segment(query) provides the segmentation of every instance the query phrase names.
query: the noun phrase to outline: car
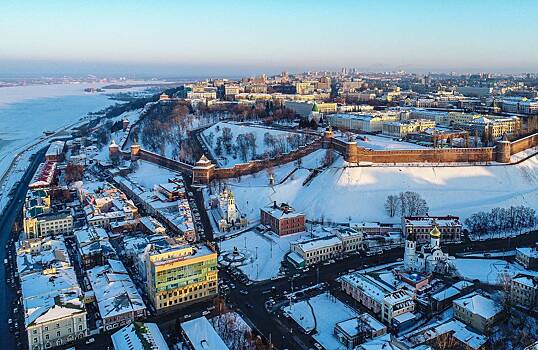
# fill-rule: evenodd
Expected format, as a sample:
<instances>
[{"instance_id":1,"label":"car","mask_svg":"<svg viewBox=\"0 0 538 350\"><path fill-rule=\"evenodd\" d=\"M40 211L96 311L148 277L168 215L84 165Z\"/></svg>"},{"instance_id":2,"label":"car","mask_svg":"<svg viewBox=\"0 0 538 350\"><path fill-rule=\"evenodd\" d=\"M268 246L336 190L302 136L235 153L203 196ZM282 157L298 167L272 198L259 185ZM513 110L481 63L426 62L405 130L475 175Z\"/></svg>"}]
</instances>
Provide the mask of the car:
<instances>
[{"instance_id":1,"label":"car","mask_svg":"<svg viewBox=\"0 0 538 350\"><path fill-rule=\"evenodd\" d=\"M314 343L315 348L319 350L323 350L323 347L318 343Z\"/></svg>"},{"instance_id":2,"label":"car","mask_svg":"<svg viewBox=\"0 0 538 350\"><path fill-rule=\"evenodd\" d=\"M252 304L248 303L246 304L247 308L253 309L254 307Z\"/></svg>"},{"instance_id":3,"label":"car","mask_svg":"<svg viewBox=\"0 0 538 350\"><path fill-rule=\"evenodd\" d=\"M205 310L207 311L203 311L202 314L204 316L206 316L210 314L212 312Z\"/></svg>"},{"instance_id":4,"label":"car","mask_svg":"<svg viewBox=\"0 0 538 350\"><path fill-rule=\"evenodd\" d=\"M187 314L182 317L185 319L191 318L191 315L189 314Z\"/></svg>"},{"instance_id":5,"label":"car","mask_svg":"<svg viewBox=\"0 0 538 350\"><path fill-rule=\"evenodd\" d=\"M240 293L244 295L248 295L248 291L244 290L240 290Z\"/></svg>"},{"instance_id":6,"label":"car","mask_svg":"<svg viewBox=\"0 0 538 350\"><path fill-rule=\"evenodd\" d=\"M95 338L92 337L92 338L87 339L85 343L86 344L88 345L93 343L95 342Z\"/></svg>"}]
</instances>

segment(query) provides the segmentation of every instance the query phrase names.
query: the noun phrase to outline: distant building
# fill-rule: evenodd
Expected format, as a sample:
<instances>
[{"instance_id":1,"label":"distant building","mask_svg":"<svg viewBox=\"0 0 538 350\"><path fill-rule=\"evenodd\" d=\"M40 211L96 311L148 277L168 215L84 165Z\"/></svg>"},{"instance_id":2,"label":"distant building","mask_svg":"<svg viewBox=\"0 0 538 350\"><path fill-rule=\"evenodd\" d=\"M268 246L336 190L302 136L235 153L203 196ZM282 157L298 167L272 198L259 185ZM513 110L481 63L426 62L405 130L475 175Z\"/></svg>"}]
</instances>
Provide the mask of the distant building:
<instances>
[{"instance_id":1,"label":"distant building","mask_svg":"<svg viewBox=\"0 0 538 350\"><path fill-rule=\"evenodd\" d=\"M538 250L535 248L522 247L524 248L517 248L516 251L516 261L523 265L526 268L535 270L538 269Z\"/></svg>"},{"instance_id":2,"label":"distant building","mask_svg":"<svg viewBox=\"0 0 538 350\"><path fill-rule=\"evenodd\" d=\"M271 230L280 236L282 236L294 233L305 231L305 216L303 213L297 212L290 206L288 204L284 203L277 205L275 200L273 205L260 209L260 220L261 224L269 226Z\"/></svg>"},{"instance_id":3,"label":"distant building","mask_svg":"<svg viewBox=\"0 0 538 350\"><path fill-rule=\"evenodd\" d=\"M407 134L415 132L421 132L430 129L435 128L436 124L435 121L430 120L426 119L416 119L412 120L406 120L402 121L386 122L382 124L382 133L389 136L396 137L405 137Z\"/></svg>"},{"instance_id":4,"label":"distant building","mask_svg":"<svg viewBox=\"0 0 538 350\"><path fill-rule=\"evenodd\" d=\"M62 161L64 157L64 153L65 143L64 141L55 141L50 144L50 145L46 152L45 157L46 160L52 162L58 162Z\"/></svg>"},{"instance_id":5,"label":"distant building","mask_svg":"<svg viewBox=\"0 0 538 350\"><path fill-rule=\"evenodd\" d=\"M491 95L493 89L489 87L480 87L468 86L464 86L462 87L457 87L456 90L460 93L465 96L474 97L486 97L490 95Z\"/></svg>"},{"instance_id":6,"label":"distant building","mask_svg":"<svg viewBox=\"0 0 538 350\"><path fill-rule=\"evenodd\" d=\"M296 113L298 115L303 118L309 118L313 112L314 104L310 102L294 101L285 101L284 104L285 108L289 109Z\"/></svg>"},{"instance_id":7,"label":"distant building","mask_svg":"<svg viewBox=\"0 0 538 350\"><path fill-rule=\"evenodd\" d=\"M441 232L441 243L457 242L461 242L462 225L457 216L446 215L448 216L412 216L402 217L402 222L401 226L405 237L412 232L414 233L417 243L421 244L429 242L431 237L430 236L431 231L435 226Z\"/></svg>"}]
</instances>

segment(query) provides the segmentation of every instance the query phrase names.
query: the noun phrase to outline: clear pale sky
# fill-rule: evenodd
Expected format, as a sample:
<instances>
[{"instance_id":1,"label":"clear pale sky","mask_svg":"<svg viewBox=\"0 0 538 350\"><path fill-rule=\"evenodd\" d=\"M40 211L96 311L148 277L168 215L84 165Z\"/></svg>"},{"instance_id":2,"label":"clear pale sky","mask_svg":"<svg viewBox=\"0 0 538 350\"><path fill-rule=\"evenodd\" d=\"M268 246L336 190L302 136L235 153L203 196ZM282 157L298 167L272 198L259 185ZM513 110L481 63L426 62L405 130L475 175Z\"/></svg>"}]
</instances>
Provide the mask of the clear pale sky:
<instances>
[{"instance_id":1,"label":"clear pale sky","mask_svg":"<svg viewBox=\"0 0 538 350\"><path fill-rule=\"evenodd\" d=\"M538 3L533 0L443 0L362 0L350 1L254 0L246 1L220 0L126 1L28 0L22 1L0 0L0 74L39 73L113 73L189 75L218 73L231 75L246 72L267 72L336 69L344 66L373 71L400 69L412 71L488 71L518 72L538 71Z\"/></svg>"}]
</instances>

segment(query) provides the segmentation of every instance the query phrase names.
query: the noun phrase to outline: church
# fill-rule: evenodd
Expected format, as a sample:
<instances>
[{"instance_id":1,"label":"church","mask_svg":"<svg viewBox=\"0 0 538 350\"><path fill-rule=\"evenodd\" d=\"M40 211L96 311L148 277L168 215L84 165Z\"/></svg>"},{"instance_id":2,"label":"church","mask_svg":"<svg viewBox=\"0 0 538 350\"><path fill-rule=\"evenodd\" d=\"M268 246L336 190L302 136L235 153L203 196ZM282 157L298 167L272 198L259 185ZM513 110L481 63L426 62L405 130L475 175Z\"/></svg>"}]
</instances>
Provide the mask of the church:
<instances>
[{"instance_id":1,"label":"church","mask_svg":"<svg viewBox=\"0 0 538 350\"><path fill-rule=\"evenodd\" d=\"M244 216L240 216L237 210L235 202L235 198L233 193L228 187L224 187L223 191L219 194L218 201L218 211L221 218L218 223L220 231L225 231L229 230L233 228L240 228L244 227L248 225L248 220Z\"/></svg>"},{"instance_id":2,"label":"church","mask_svg":"<svg viewBox=\"0 0 538 350\"><path fill-rule=\"evenodd\" d=\"M451 268L451 258L447 253L443 252L440 245L441 233L435 224L430 232L430 242L422 245L419 251L417 251L417 241L416 236L413 230L409 232L406 238L404 254L404 269L408 271L427 273L437 272L440 273L447 273Z\"/></svg>"}]
</instances>

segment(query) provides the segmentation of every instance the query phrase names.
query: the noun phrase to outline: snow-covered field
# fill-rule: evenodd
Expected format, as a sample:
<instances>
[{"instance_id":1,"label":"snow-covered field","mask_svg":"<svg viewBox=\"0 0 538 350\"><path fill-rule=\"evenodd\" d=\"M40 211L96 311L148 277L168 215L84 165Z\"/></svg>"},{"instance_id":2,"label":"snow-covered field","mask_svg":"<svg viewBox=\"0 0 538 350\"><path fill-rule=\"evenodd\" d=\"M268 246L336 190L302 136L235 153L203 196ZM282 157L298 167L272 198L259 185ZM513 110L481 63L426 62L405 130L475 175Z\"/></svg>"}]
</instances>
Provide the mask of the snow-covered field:
<instances>
[{"instance_id":1,"label":"snow-covered field","mask_svg":"<svg viewBox=\"0 0 538 350\"><path fill-rule=\"evenodd\" d=\"M511 166L461 166L457 167L407 166L346 167L347 163L340 158L335 161L333 166L314 178L308 186L301 185L308 175L309 171L297 171L293 177L274 187L266 187L267 175L262 172L249 176L242 177L241 182L228 181L234 192L238 208L251 219L258 218L259 208L275 201L289 203L296 209L306 213L308 219L330 219L337 222L358 221L398 221L387 216L384 207L384 203L388 195L406 191L417 191L428 203L431 215L457 215L464 219L476 212L489 210L495 207L508 207L512 205L524 205L538 210L538 157L534 157L524 162ZM290 169L290 165L284 165L285 169ZM320 153L315 152L312 157Z\"/></svg>"},{"instance_id":2,"label":"snow-covered field","mask_svg":"<svg viewBox=\"0 0 538 350\"><path fill-rule=\"evenodd\" d=\"M315 340L321 344L327 350L342 350L347 348L333 335L335 325L340 322L360 315L354 309L344 304L328 293L323 293L308 300L312 308L308 305L307 301L302 301L285 307L283 311L287 314L304 329L308 331L316 329L313 336ZM312 313L313 308L314 314Z\"/></svg>"},{"instance_id":3,"label":"snow-covered field","mask_svg":"<svg viewBox=\"0 0 538 350\"><path fill-rule=\"evenodd\" d=\"M454 260L454 264L461 276L469 280L479 280L483 283L495 285L500 284L502 275L506 272L509 276L513 276L519 273L524 273L538 276L538 272L527 270L519 264L510 263L506 261L497 259L472 259L458 258Z\"/></svg>"},{"instance_id":4,"label":"snow-covered field","mask_svg":"<svg viewBox=\"0 0 538 350\"><path fill-rule=\"evenodd\" d=\"M282 261L286 253L290 252L290 243L297 240L308 237L308 233L299 233L281 237L274 234L266 233L261 233L254 231L247 231L231 239L220 242L221 257L227 253L232 253L235 247L247 258L237 267L251 280L256 281L266 280L278 275Z\"/></svg>"},{"instance_id":5,"label":"snow-covered field","mask_svg":"<svg viewBox=\"0 0 538 350\"><path fill-rule=\"evenodd\" d=\"M282 146L284 152L296 149L293 145L289 145L287 141L288 137L296 136L297 137L302 137L302 134L273 129L260 126L255 126L229 122L220 122L202 131L203 140L211 151L214 158L218 161L218 165L224 167L230 167L236 164L247 162L253 159L257 159L265 153L269 153ZM237 137L241 135L246 135L248 134L254 135L255 141L254 153L249 147L246 155L246 159L242 158L240 152L233 149L237 142ZM231 130L231 141L232 149L228 151L222 144L220 155L218 153L218 139L222 137L225 129ZM266 134L271 135L275 142L275 146L271 145L266 142Z\"/></svg>"},{"instance_id":6,"label":"snow-covered field","mask_svg":"<svg viewBox=\"0 0 538 350\"><path fill-rule=\"evenodd\" d=\"M370 149L375 150L398 150L419 149L423 149L427 147L425 147L408 142L399 141L395 141L392 137L388 137L373 135L359 135L367 140L362 140L359 138L357 138L357 145L361 147Z\"/></svg>"},{"instance_id":7,"label":"snow-covered field","mask_svg":"<svg viewBox=\"0 0 538 350\"><path fill-rule=\"evenodd\" d=\"M137 185L142 187L148 191L153 191L155 185L168 182L168 179L176 177L180 174L171 170L149 162L145 161L138 161L138 168L132 173L128 175L129 180Z\"/></svg>"}]
</instances>

